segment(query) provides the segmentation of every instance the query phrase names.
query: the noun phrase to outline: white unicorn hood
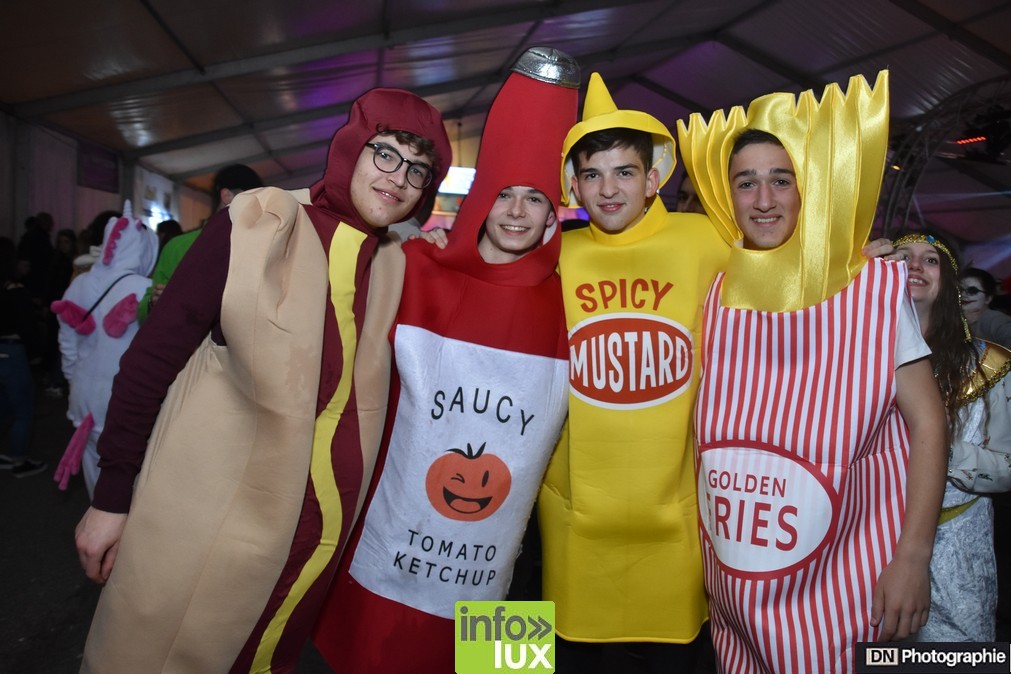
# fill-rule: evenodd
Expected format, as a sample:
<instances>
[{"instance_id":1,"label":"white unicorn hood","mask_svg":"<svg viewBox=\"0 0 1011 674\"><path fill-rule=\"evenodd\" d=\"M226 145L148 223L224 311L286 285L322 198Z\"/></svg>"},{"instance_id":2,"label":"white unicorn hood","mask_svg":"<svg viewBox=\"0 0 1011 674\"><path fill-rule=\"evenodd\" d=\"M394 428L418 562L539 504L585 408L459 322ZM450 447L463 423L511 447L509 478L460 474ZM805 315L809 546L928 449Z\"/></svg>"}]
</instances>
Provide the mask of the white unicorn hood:
<instances>
[{"instance_id":1,"label":"white unicorn hood","mask_svg":"<svg viewBox=\"0 0 1011 674\"><path fill-rule=\"evenodd\" d=\"M114 273L119 274L134 273L146 276L150 274L157 259L159 247L156 233L133 215L131 202L127 199L124 204L123 217L111 218L105 227L104 238L99 258L92 267L92 274Z\"/></svg>"}]
</instances>

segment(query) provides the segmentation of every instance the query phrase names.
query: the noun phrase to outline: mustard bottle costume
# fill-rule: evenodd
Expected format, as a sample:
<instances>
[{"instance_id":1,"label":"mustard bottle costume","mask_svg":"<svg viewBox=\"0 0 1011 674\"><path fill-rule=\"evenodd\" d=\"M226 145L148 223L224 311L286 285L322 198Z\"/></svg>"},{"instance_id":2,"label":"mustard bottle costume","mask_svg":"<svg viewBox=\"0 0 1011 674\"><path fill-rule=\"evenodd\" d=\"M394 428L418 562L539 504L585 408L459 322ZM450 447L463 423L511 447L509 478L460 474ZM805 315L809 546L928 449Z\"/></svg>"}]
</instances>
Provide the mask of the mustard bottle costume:
<instances>
[{"instance_id":1,"label":"mustard bottle costume","mask_svg":"<svg viewBox=\"0 0 1011 674\"><path fill-rule=\"evenodd\" d=\"M649 641L686 643L694 640L707 617L702 578L692 457L691 413L698 381L698 331L702 299L716 272L724 267L728 248L703 215L668 213L659 198L654 198L641 222L619 234L608 234L594 226L564 233L559 266L569 339L569 416L540 492L539 513L543 544L544 598L556 602L556 632L573 641ZM654 140L653 165L660 171L660 186L670 177L675 164L673 136L658 120L642 112L617 109L598 74L591 75L582 120L568 133L563 150L562 190L568 197L574 166L568 151L585 134L618 126L650 132Z\"/></svg>"}]
</instances>

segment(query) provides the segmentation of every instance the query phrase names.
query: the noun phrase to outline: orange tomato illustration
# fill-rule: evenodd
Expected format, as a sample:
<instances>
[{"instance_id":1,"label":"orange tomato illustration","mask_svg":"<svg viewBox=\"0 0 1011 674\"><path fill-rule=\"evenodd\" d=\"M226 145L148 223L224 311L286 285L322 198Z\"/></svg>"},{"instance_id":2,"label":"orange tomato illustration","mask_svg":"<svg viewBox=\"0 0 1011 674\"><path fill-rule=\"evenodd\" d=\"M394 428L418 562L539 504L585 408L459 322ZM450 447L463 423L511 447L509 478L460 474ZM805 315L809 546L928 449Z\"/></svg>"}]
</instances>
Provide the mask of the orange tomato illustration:
<instances>
[{"instance_id":1,"label":"orange tomato illustration","mask_svg":"<svg viewBox=\"0 0 1011 674\"><path fill-rule=\"evenodd\" d=\"M431 465L426 477L426 492L434 508L446 518L463 521L479 521L492 515L502 504L508 496L511 486L511 475L505 462L496 455L485 452L486 442L476 450L468 442L466 451L459 448L451 448Z\"/></svg>"}]
</instances>

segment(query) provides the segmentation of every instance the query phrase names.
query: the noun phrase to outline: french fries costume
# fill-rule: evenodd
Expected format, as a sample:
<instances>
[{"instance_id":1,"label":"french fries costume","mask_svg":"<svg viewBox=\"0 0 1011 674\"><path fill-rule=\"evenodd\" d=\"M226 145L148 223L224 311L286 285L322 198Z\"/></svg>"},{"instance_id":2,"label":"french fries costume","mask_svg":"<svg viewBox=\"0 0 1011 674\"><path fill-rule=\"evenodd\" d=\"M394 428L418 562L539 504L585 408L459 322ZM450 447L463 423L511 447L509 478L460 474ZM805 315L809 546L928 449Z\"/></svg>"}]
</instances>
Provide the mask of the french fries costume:
<instances>
[{"instance_id":1,"label":"french fries costume","mask_svg":"<svg viewBox=\"0 0 1011 674\"><path fill-rule=\"evenodd\" d=\"M517 260L502 264L485 263L477 249L483 226L500 192L510 186L534 187L556 206L559 201L557 170L563 138L576 119L578 68L569 56L545 47L526 51L505 82L489 110L472 188L462 205L445 251L421 241L405 244L406 268L402 301L390 337L395 367L385 441L367 510L342 565L313 639L338 674L389 672L445 674L454 670L454 606L458 600L504 600L527 521L566 411L567 356L559 280L555 272L561 240L559 224L549 226L542 244Z\"/></svg>"},{"instance_id":2,"label":"french fries costume","mask_svg":"<svg viewBox=\"0 0 1011 674\"><path fill-rule=\"evenodd\" d=\"M905 264L866 259L860 254L873 222L887 146L888 96L887 73L880 74L873 91L861 77L851 78L846 95L833 83L818 101L813 93L764 95L744 110L716 111L707 125L697 113L678 129L687 168L713 221L728 242L741 239L732 208L727 165L736 135L747 126L777 135L793 161L802 200L798 224L790 238L775 250L733 249L727 272L719 276L706 298L702 379L696 407L698 497L712 635L721 669L727 672L852 672L856 642L875 641L880 631L870 625L872 595L879 576L892 557L905 515L908 430L896 407L895 368L926 353L907 298ZM911 351L901 345L910 332Z\"/></svg>"}]
</instances>

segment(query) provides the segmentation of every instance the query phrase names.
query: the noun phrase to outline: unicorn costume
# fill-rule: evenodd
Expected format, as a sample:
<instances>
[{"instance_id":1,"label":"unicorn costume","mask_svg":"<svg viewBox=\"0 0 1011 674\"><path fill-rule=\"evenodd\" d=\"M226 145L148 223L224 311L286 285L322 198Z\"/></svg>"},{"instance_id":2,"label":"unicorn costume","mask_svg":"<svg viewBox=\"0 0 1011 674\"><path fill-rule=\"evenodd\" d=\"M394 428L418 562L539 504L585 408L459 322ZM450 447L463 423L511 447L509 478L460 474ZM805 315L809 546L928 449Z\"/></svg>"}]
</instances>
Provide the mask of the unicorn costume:
<instances>
[{"instance_id":1,"label":"unicorn costume","mask_svg":"<svg viewBox=\"0 0 1011 674\"><path fill-rule=\"evenodd\" d=\"M66 489L70 477L83 466L85 483L91 498L99 474L97 442L103 429L114 376L118 373L120 360L137 331L136 310L139 301L151 283L148 277L157 258L158 242L156 233L133 217L128 200L122 217L110 219L105 228L104 242L97 260L89 271L74 279L61 300L52 303L52 309L59 319L59 343L62 356L62 370L70 386L68 417L77 429L57 470L56 477L61 489Z\"/></svg>"}]
</instances>

